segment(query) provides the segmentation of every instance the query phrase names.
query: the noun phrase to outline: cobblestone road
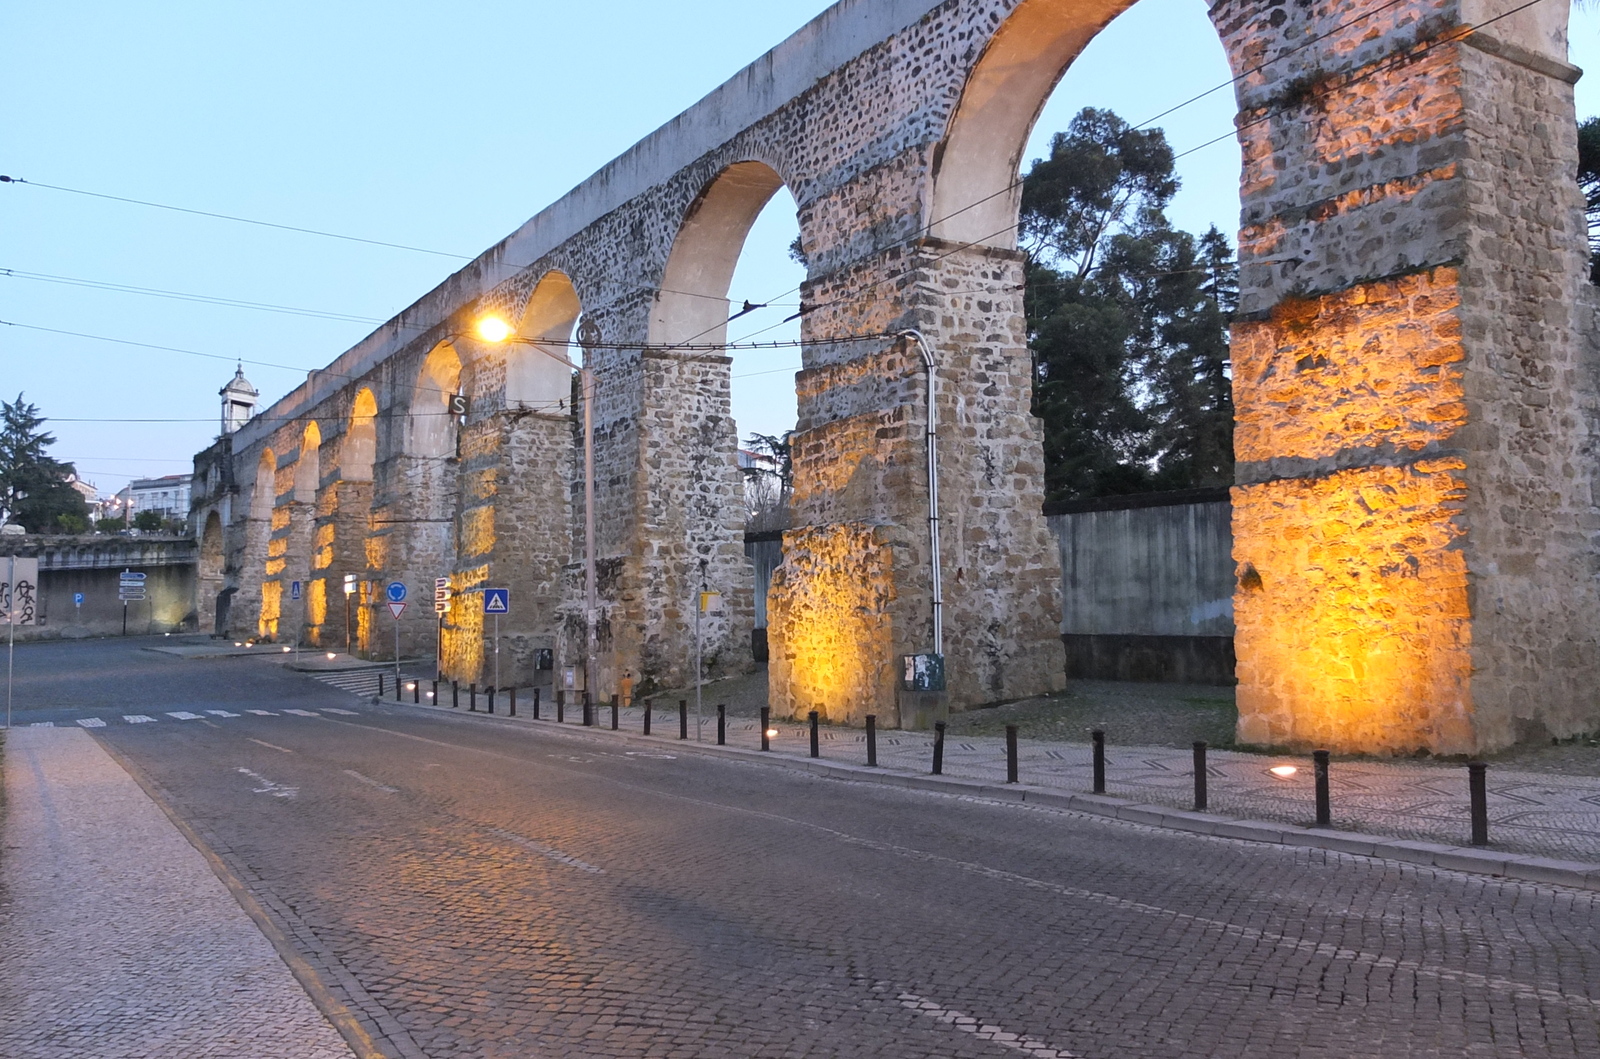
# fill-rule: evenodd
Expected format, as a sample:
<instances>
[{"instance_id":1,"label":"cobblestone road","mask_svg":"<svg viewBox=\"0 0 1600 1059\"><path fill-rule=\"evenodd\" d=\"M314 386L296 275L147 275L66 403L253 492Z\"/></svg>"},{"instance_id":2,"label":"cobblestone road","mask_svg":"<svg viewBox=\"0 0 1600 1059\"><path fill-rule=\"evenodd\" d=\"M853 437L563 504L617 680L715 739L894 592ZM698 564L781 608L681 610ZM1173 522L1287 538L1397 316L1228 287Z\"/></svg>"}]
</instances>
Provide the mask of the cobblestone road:
<instances>
[{"instance_id":1,"label":"cobblestone road","mask_svg":"<svg viewBox=\"0 0 1600 1059\"><path fill-rule=\"evenodd\" d=\"M158 723L111 723L90 733L120 753L220 855L389 1055L430 1057L605 1056L1167 1057L1592 1056L1600 1053L1600 968L1595 895L1351 857L1156 831L1067 813L860 784L519 723L357 704L350 695L250 663L172 663L185 680L206 672L210 698L172 706L203 717L179 722L158 709L159 678L140 689Z\"/></svg>"}]
</instances>

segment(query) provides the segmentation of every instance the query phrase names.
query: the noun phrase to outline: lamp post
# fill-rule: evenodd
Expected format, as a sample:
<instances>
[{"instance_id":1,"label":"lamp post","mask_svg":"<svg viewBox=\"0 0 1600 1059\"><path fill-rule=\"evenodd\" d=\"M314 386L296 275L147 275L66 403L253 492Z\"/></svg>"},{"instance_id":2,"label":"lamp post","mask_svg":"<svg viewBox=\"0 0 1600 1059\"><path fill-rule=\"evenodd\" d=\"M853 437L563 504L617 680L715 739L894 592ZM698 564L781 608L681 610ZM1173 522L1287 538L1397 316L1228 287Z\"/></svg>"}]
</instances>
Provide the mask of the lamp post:
<instances>
[{"instance_id":1,"label":"lamp post","mask_svg":"<svg viewBox=\"0 0 1600 1059\"><path fill-rule=\"evenodd\" d=\"M594 381L589 363L602 338L599 328L592 319L585 317L578 328L578 342L584 353L584 364L576 365L566 358L553 353L537 342L515 339L518 344L529 345L542 354L579 373L584 416L585 580L585 617L586 623L585 692L593 695L595 660L597 649L597 618L598 614L595 545L594 482L594 422L593 415ZM495 345L511 340L516 330L499 317L489 316L478 321L477 332L480 338Z\"/></svg>"}]
</instances>

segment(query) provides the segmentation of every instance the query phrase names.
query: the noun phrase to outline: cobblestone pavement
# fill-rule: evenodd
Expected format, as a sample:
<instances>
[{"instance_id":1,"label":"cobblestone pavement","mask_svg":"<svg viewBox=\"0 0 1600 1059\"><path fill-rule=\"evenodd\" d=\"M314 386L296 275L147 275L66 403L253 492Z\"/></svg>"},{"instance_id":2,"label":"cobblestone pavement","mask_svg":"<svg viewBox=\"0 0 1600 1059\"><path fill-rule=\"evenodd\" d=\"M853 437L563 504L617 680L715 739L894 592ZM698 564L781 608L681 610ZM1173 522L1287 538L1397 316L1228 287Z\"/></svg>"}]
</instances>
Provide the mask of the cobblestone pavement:
<instances>
[{"instance_id":1,"label":"cobblestone pavement","mask_svg":"<svg viewBox=\"0 0 1600 1059\"><path fill-rule=\"evenodd\" d=\"M670 741L632 744L552 725L361 702L352 695L256 662L172 662L133 681L149 722L125 723L120 706L87 734L114 749L232 871L340 1003L370 1029L384 1055L413 1057L814 1056L1164 1059L1168 1057L1591 1056L1600 1053L1600 895L1308 849L1269 846L1151 829L1048 809L852 782L683 751ZM30 719L71 725L86 712L37 702ZM804 753L797 729L785 728L779 746ZM843 756L855 732L823 742Z\"/></svg>"},{"instance_id":2,"label":"cobblestone pavement","mask_svg":"<svg viewBox=\"0 0 1600 1059\"><path fill-rule=\"evenodd\" d=\"M197 852L131 779L84 730L27 730L14 731L7 740L3 899L0 903L0 1054L10 1059L54 1059L58 1057L274 1057L278 1059L349 1059L351 1051L310 1000L272 946Z\"/></svg>"}]
</instances>

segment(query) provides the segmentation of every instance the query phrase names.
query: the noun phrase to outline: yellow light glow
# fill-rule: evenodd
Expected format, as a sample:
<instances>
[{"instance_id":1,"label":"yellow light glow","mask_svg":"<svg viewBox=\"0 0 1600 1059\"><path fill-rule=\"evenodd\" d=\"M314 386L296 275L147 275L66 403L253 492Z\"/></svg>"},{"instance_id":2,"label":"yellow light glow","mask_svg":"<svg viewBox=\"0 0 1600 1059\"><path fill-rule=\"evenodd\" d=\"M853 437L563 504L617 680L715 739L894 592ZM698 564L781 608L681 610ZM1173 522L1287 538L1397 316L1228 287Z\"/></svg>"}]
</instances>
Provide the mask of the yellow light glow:
<instances>
[{"instance_id":1,"label":"yellow light glow","mask_svg":"<svg viewBox=\"0 0 1600 1059\"><path fill-rule=\"evenodd\" d=\"M1296 766L1288 765L1281 765L1270 768L1268 771L1275 776L1279 778L1288 778L1297 774L1298 770Z\"/></svg>"},{"instance_id":2,"label":"yellow light glow","mask_svg":"<svg viewBox=\"0 0 1600 1059\"><path fill-rule=\"evenodd\" d=\"M502 319L496 316L487 316L479 321L476 328L478 335L486 341L493 343L504 342L513 332L512 327Z\"/></svg>"}]
</instances>

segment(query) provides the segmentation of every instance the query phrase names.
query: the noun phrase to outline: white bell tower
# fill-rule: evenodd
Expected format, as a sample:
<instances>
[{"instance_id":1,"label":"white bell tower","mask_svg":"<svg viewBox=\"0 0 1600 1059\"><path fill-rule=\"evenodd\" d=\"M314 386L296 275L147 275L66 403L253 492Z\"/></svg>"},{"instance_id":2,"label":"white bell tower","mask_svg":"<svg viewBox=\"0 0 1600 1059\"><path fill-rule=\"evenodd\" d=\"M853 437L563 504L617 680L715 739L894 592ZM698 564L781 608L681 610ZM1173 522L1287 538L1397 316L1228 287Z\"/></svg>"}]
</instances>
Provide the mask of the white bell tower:
<instances>
[{"instance_id":1,"label":"white bell tower","mask_svg":"<svg viewBox=\"0 0 1600 1059\"><path fill-rule=\"evenodd\" d=\"M253 417L259 393L243 375L241 362L233 379L219 391L222 400L221 409L221 434L225 436L231 434Z\"/></svg>"}]
</instances>

